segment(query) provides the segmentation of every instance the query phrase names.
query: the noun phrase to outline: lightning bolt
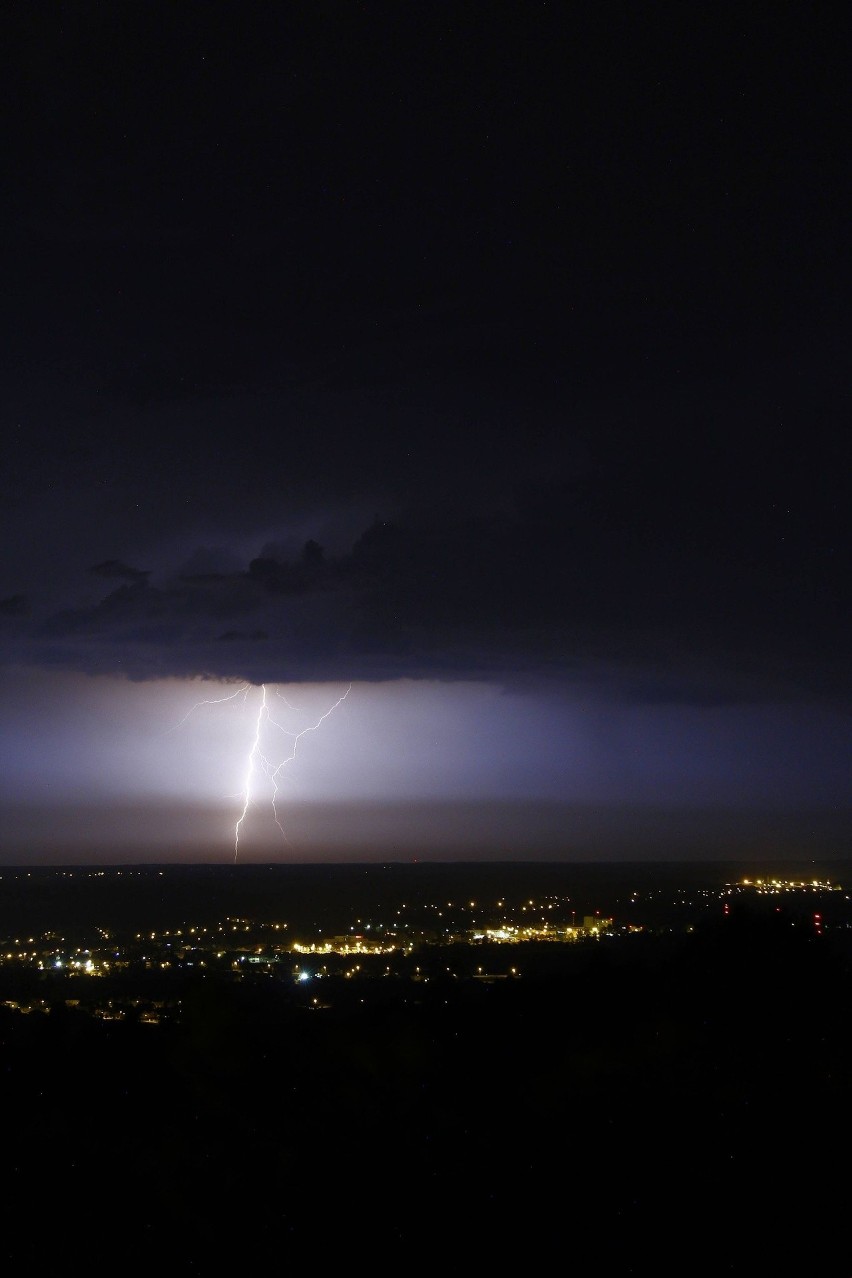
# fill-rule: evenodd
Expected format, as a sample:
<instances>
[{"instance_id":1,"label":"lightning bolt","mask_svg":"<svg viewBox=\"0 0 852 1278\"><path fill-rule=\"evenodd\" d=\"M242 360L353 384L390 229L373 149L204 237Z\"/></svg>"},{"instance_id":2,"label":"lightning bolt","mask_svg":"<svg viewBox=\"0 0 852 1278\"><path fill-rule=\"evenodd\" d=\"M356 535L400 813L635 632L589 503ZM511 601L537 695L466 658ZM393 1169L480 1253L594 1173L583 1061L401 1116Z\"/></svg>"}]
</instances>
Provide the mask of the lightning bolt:
<instances>
[{"instance_id":1,"label":"lightning bolt","mask_svg":"<svg viewBox=\"0 0 852 1278\"><path fill-rule=\"evenodd\" d=\"M242 693L244 701L251 687L250 683L245 683L233 693L221 698L204 700L198 702L190 708L180 721L167 731L173 732L178 730L201 705L214 705L233 700Z\"/></svg>"},{"instance_id":2,"label":"lightning bolt","mask_svg":"<svg viewBox=\"0 0 852 1278\"><path fill-rule=\"evenodd\" d=\"M234 863L238 860L241 829L252 804L254 781L260 771L272 785L271 805L274 820L285 842L289 842L278 812L277 804L283 770L295 759L301 738L318 729L350 694L352 685L312 724L296 732L288 729L271 716L266 683L260 686L261 697L255 720L254 734L247 760L244 783L240 794L242 809L234 827ZM245 683L233 693L220 698L203 700L196 703L170 731L175 731L201 706L222 704L242 696L244 703L253 685ZM269 756L271 751L263 745L267 724L291 740L288 753ZM290 711L298 711L278 689L272 689Z\"/></svg>"},{"instance_id":3,"label":"lightning bolt","mask_svg":"<svg viewBox=\"0 0 852 1278\"><path fill-rule=\"evenodd\" d=\"M289 731L271 717L267 700L267 691L265 683L262 687L262 696L256 722L255 735L248 761L244 791L244 807L235 827L235 849L234 862L238 857L240 828L247 814L251 801L251 782L258 762L273 786L271 802L275 822L286 842L287 837L278 815L277 800L280 787L279 780L283 769L295 759L299 742L305 735L318 729L346 698L351 690L351 685L315 723L296 733ZM275 764L261 751L260 744L264 719L292 740L291 752ZM290 710L296 709L276 688L275 692Z\"/></svg>"}]
</instances>

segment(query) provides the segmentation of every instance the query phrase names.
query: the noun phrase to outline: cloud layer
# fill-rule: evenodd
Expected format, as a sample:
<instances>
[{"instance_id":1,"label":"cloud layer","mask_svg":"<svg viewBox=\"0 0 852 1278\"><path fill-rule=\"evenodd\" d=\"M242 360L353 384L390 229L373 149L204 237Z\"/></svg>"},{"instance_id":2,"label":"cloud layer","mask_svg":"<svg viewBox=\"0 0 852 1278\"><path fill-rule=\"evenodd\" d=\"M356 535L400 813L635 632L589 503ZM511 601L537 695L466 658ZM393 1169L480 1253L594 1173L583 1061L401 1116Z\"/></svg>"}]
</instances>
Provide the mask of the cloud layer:
<instances>
[{"instance_id":1,"label":"cloud layer","mask_svg":"<svg viewBox=\"0 0 852 1278\"><path fill-rule=\"evenodd\" d=\"M682 533L658 542L659 521L650 528L623 499L615 510L594 510L589 492L575 488L541 488L519 512L409 523L375 519L343 554L330 554L313 538L292 556L273 543L237 568L234 555L187 548L180 563L155 573L110 557L81 572L81 603L45 613L16 596L1 604L5 659L141 679L174 675L268 681L433 678L548 682L553 679L607 688L618 696L648 700L744 700L805 695L844 700L848 695L848 656L833 577L800 581L783 546L753 562L754 538L738 540L738 530L681 508L668 513Z\"/></svg>"}]
</instances>

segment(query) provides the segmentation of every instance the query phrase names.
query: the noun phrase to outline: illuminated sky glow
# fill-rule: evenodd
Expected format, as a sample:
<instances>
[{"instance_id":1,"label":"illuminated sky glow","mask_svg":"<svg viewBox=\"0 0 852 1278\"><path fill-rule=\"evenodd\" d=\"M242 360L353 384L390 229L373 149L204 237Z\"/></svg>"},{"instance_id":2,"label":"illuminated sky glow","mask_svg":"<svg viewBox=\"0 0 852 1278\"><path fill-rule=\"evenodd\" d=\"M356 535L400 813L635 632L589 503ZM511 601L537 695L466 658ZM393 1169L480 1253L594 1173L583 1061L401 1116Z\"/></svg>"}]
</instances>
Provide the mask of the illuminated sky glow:
<instances>
[{"instance_id":1,"label":"illuminated sky glow","mask_svg":"<svg viewBox=\"0 0 852 1278\"><path fill-rule=\"evenodd\" d=\"M848 726L842 715L781 706L733 707L628 706L595 698L511 691L486 683L400 680L351 686L310 684L266 688L278 727L260 721L261 687L193 680L131 681L20 670L4 675L3 753L8 762L0 787L6 820L5 861L97 858L234 860L234 827L243 812L239 844L240 862L409 859L413 856L512 859L513 848L546 859L574 854L625 858L634 839L643 850L653 845L661 859L751 848L765 853L773 840L778 854L831 853L841 836L846 774L842 744ZM267 768L256 763L246 804L246 767L260 725Z\"/></svg>"}]
</instances>

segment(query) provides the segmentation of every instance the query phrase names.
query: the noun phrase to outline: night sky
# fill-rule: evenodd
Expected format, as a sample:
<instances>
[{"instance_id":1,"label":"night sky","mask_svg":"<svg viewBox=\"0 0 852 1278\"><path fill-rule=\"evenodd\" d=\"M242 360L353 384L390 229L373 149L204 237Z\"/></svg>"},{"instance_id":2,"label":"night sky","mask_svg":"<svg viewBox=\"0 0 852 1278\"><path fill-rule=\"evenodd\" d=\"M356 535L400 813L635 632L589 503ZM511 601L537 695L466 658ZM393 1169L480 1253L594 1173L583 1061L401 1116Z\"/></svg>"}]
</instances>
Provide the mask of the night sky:
<instances>
[{"instance_id":1,"label":"night sky","mask_svg":"<svg viewBox=\"0 0 852 1278\"><path fill-rule=\"evenodd\" d=\"M281 3L82 3L18 6L4 17L2 261L2 568L0 572L0 859L13 864L70 862L801 858L852 855L850 613L850 21L841 10L818 5Z\"/></svg>"}]
</instances>

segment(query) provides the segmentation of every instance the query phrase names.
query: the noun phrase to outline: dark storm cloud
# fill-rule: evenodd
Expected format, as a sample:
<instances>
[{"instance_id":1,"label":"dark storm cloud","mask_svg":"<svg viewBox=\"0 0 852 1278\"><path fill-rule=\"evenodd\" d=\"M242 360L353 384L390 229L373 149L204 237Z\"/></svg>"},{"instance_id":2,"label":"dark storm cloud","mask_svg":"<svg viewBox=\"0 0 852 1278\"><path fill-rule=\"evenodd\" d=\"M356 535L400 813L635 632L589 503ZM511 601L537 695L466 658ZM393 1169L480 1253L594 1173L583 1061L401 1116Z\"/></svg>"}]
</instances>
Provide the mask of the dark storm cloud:
<instances>
[{"instance_id":1,"label":"dark storm cloud","mask_svg":"<svg viewBox=\"0 0 852 1278\"><path fill-rule=\"evenodd\" d=\"M92 575L107 578L121 578L136 581L146 580L151 574L147 571L135 569L116 559L109 559L92 566L87 571Z\"/></svg>"},{"instance_id":2,"label":"dark storm cloud","mask_svg":"<svg viewBox=\"0 0 852 1278\"><path fill-rule=\"evenodd\" d=\"M21 617L29 615L30 609L29 601L25 595L18 594L0 600L0 615L8 617Z\"/></svg>"},{"instance_id":3,"label":"dark storm cloud","mask_svg":"<svg viewBox=\"0 0 852 1278\"><path fill-rule=\"evenodd\" d=\"M101 599L44 616L30 629L28 653L34 660L97 672L122 672L132 677L198 675L266 681L412 677L495 678L519 683L558 680L603 687L625 700L715 702L807 695L848 700L848 629L837 615L842 601L831 562L820 580L811 580L809 601L782 538L776 551L751 563L730 508L710 517L670 498L669 518L678 529L663 538L658 517L643 523L644 503L662 495L618 496L585 483L538 485L513 512L417 522L375 519L343 554L330 554L312 538L291 558L271 544L237 571L185 573L178 566L154 580L114 559L102 562L98 575L125 579ZM223 554L200 551L183 562L220 563Z\"/></svg>"},{"instance_id":4,"label":"dark storm cloud","mask_svg":"<svg viewBox=\"0 0 852 1278\"><path fill-rule=\"evenodd\" d=\"M72 7L59 24L39 5L17 12L4 85L12 189L3 241L7 417L14 433L4 483L4 660L148 677L205 674L253 680L425 677L571 681L635 700L746 700L784 694L849 700L848 517L848 164L832 129L847 76L823 15L716 9L710 22L680 6L618 11L543 5L475 8L211 5L201 27L181 6Z\"/></svg>"}]
</instances>

